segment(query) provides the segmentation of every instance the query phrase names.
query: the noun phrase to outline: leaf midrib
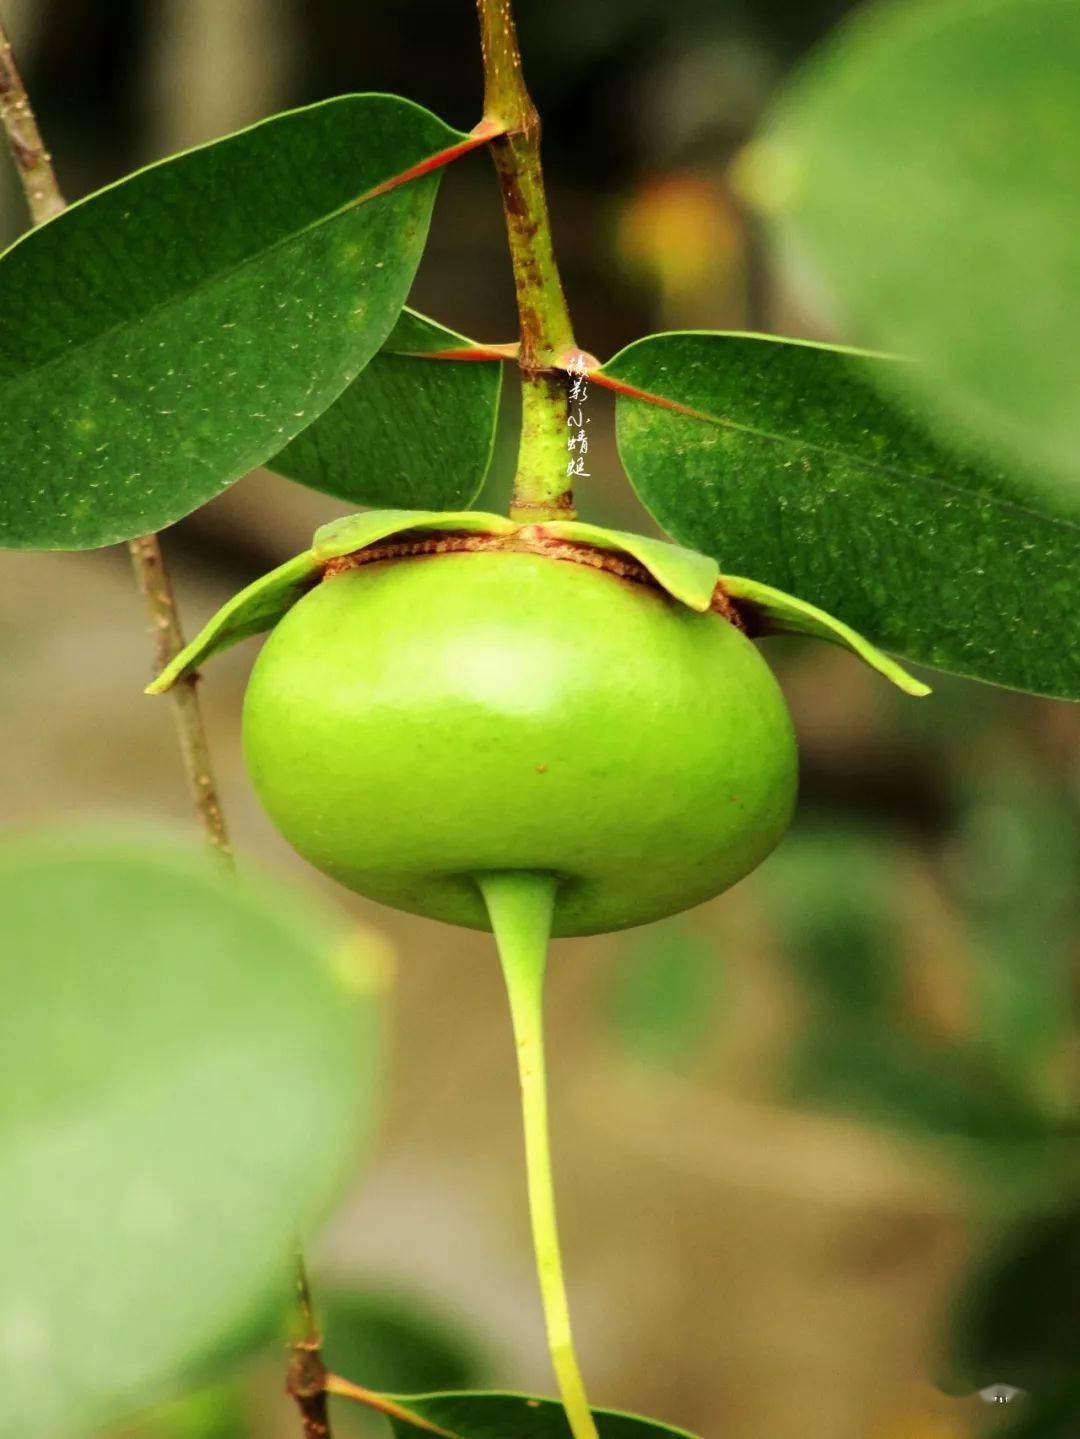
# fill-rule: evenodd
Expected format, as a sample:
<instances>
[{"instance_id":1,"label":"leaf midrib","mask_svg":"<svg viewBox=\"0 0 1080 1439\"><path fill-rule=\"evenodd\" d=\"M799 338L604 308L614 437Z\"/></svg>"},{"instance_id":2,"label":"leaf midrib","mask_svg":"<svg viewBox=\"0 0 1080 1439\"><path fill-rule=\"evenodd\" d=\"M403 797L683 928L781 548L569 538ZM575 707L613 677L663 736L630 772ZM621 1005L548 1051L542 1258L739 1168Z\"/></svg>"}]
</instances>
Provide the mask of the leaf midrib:
<instances>
[{"instance_id":1,"label":"leaf midrib","mask_svg":"<svg viewBox=\"0 0 1080 1439\"><path fill-rule=\"evenodd\" d=\"M0 390L32 380L63 364L73 361L83 353L102 346L114 337L143 326L153 319L185 303L198 293L226 283L252 265L330 224L364 204L386 198L390 190L371 197L370 188L361 195L346 202L335 210L286 235L204 280L151 306L137 316L128 318L101 330L46 360L0 379ZM431 178L429 174L418 177L422 181ZM406 181L401 188L414 182Z\"/></svg>"},{"instance_id":2,"label":"leaf midrib","mask_svg":"<svg viewBox=\"0 0 1080 1439\"><path fill-rule=\"evenodd\" d=\"M939 476L913 473L846 450L791 436L775 433L686 405L658 392L640 390L632 395L618 395L620 400L635 400L656 405L672 414L709 424L760 441L839 460L881 476L895 485L915 483L934 486L971 501L975 500L1065 529L1080 532L1080 523L1061 516L1051 516L1018 502L945 480Z\"/></svg>"}]
</instances>

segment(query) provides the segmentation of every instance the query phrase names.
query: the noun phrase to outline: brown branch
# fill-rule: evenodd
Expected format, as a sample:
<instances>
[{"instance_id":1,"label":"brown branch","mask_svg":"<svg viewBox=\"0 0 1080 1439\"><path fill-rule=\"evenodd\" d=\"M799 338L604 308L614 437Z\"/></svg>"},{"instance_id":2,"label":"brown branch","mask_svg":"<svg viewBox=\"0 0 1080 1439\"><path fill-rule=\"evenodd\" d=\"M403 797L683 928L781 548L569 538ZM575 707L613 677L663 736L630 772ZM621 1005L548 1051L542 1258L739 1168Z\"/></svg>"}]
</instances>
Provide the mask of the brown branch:
<instances>
[{"instance_id":1,"label":"brown branch","mask_svg":"<svg viewBox=\"0 0 1080 1439\"><path fill-rule=\"evenodd\" d=\"M510 0L477 0L485 79L484 118L504 132L491 140L490 147L501 189L521 327L519 362L522 387L522 433L510 515L524 520L574 516L572 491L566 475L568 402L566 376L558 370L560 359L574 349L574 335L555 256L540 157L540 118L526 87Z\"/></svg>"},{"instance_id":2,"label":"brown branch","mask_svg":"<svg viewBox=\"0 0 1080 1439\"><path fill-rule=\"evenodd\" d=\"M212 770L209 746L197 689L198 675L193 673L184 676L172 689L172 710L190 795L210 849L227 864L232 865L232 854L223 813ZM173 589L158 537L150 534L130 541L128 547L136 579L149 611L154 647L154 673L158 674L184 647L184 639Z\"/></svg>"},{"instance_id":3,"label":"brown branch","mask_svg":"<svg viewBox=\"0 0 1080 1439\"><path fill-rule=\"evenodd\" d=\"M3 124L12 156L22 184L32 221L36 225L53 218L65 208L65 203L56 181L49 154L45 149L36 119L16 65L8 37L0 23L0 120Z\"/></svg>"},{"instance_id":4,"label":"brown branch","mask_svg":"<svg viewBox=\"0 0 1080 1439\"><path fill-rule=\"evenodd\" d=\"M317 1340L314 1348L302 1341L297 1341L292 1347L292 1355L287 1372L286 1392L296 1403L300 1418L304 1439L331 1439L331 1431L329 1422L326 1385L327 1373L321 1357L321 1343Z\"/></svg>"},{"instance_id":5,"label":"brown branch","mask_svg":"<svg viewBox=\"0 0 1080 1439\"><path fill-rule=\"evenodd\" d=\"M0 22L0 116L33 222L36 226L59 215L66 205L3 26ZM196 688L197 676L188 676L173 689L173 713L190 794L210 849L229 865L232 858L225 823L212 772L209 749ZM130 541L128 547L138 584L147 604L154 638L156 673L183 647L184 641L176 603L158 538L152 534Z\"/></svg>"},{"instance_id":6,"label":"brown branch","mask_svg":"<svg viewBox=\"0 0 1080 1439\"><path fill-rule=\"evenodd\" d=\"M295 1261L295 1277L301 1333L292 1346L292 1355L287 1372L286 1392L296 1403L300 1416L304 1439L330 1439L331 1433L327 1407L328 1377L322 1357L322 1339L315 1317L304 1256L298 1244Z\"/></svg>"}]
</instances>

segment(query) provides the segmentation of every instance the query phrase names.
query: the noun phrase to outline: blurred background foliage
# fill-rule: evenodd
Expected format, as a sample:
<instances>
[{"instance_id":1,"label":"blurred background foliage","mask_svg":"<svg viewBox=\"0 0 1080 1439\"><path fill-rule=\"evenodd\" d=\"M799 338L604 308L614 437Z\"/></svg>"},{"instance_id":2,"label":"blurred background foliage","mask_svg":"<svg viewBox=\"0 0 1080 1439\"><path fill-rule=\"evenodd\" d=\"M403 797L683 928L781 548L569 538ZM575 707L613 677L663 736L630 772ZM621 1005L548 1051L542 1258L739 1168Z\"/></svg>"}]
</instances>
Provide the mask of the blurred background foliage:
<instances>
[{"instance_id":1,"label":"blurred background foliage","mask_svg":"<svg viewBox=\"0 0 1080 1439\"><path fill-rule=\"evenodd\" d=\"M940 677L933 698L914 704L829 647L777 640L769 645L799 726L803 760L801 815L781 852L727 898L639 933L556 945L550 999L557 1166L577 1323L594 1397L728 1439L964 1439L1015 1415L1018 1434L1073 1437L1080 1408L1080 1175L1077 1171L1078 729L1075 708ZM792 64L851 7L836 0L518 0L529 82L543 114L553 224L580 344L602 357L649 330L686 326L825 336L803 276L783 270L734 196L728 169ZM336 896L392 936L401 955L387 1115L377 1160L339 1211L320 1247L320 1301L333 1365L369 1388L549 1387L527 1238L510 1037L490 942ZM2 0L62 183L73 198L143 163L284 108L354 88L404 92L466 129L479 117L481 81L472 3L452 0ZM11 823L109 810L188 817L167 711L139 695L149 663L139 606L120 550L71 555L6 555L0 568L0 716L6 738L5 813ZM282 480L256 474L164 536L190 633L234 590L306 544L311 530L345 508ZM447 174L412 302L479 340L510 340L516 321L496 185L482 154ZM228 1383L151 1417L124 1439L270 1439L295 1433L276 1350ZM323 885L284 850L255 806L239 765L238 710L251 644L222 658L204 692L226 806L240 852L266 854L295 885ZM578 492L584 519L643 528L647 520L619 476L606 397L592 393L591 479ZM515 446L508 384L506 426L483 505L504 504ZM972 1392L999 1380L1037 1393L997 1415ZM0 191L0 236L12 238L25 222L7 170Z\"/></svg>"}]
</instances>

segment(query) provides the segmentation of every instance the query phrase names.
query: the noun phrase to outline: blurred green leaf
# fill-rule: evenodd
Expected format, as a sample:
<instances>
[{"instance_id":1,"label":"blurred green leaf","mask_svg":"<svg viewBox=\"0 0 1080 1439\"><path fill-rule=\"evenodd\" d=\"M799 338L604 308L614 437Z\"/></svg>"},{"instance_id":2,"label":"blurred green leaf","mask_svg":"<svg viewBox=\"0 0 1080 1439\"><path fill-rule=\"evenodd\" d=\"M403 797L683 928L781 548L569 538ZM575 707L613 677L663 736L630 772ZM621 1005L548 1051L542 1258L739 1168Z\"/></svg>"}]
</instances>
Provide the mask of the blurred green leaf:
<instances>
[{"instance_id":1,"label":"blurred green leaf","mask_svg":"<svg viewBox=\"0 0 1080 1439\"><path fill-rule=\"evenodd\" d=\"M324 1338L323 1355L328 1368L370 1388L393 1393L431 1391L448 1387L463 1389L482 1381L486 1361L466 1324L428 1304L392 1291L319 1286L319 1310Z\"/></svg>"},{"instance_id":2,"label":"blurred green leaf","mask_svg":"<svg viewBox=\"0 0 1080 1439\"><path fill-rule=\"evenodd\" d=\"M1080 1211L1075 1209L1016 1225L984 1254L969 1276L954 1307L946 1366L948 1377L972 1391L1001 1381L1029 1391L1036 1397L1065 1386L1080 1384L1080 1355L1077 1351L1077 1337L1080 1333Z\"/></svg>"},{"instance_id":3,"label":"blurred green leaf","mask_svg":"<svg viewBox=\"0 0 1080 1439\"><path fill-rule=\"evenodd\" d=\"M367 506L454 510L471 506L482 488L492 455L502 379L500 362L437 360L422 356L473 345L471 341L406 308L382 348L339 399L270 462L269 468L331 495Z\"/></svg>"},{"instance_id":4,"label":"blurred green leaf","mask_svg":"<svg viewBox=\"0 0 1080 1439\"><path fill-rule=\"evenodd\" d=\"M874 829L837 824L801 823L756 877L764 908L776 933L782 956L793 966L822 1016L844 1015L886 1018L901 989L902 957L898 935L901 897L898 888L898 870L903 858L899 847Z\"/></svg>"},{"instance_id":5,"label":"blurred green leaf","mask_svg":"<svg viewBox=\"0 0 1080 1439\"><path fill-rule=\"evenodd\" d=\"M494 1393L445 1393L401 1397L395 1396L388 1402L395 1412L384 1408L394 1433L404 1439L418 1432L430 1433L432 1424L448 1439L568 1439L570 1432L561 1403L554 1400L518 1394ZM594 1409L593 1413L600 1439L646 1439L650 1436L675 1436L679 1439L694 1439L686 1431L651 1420L615 1411Z\"/></svg>"},{"instance_id":6,"label":"blurred green leaf","mask_svg":"<svg viewBox=\"0 0 1080 1439\"><path fill-rule=\"evenodd\" d=\"M320 910L282 898L277 888L224 876L206 859L149 833L118 837L56 836L13 845L0 858L4 1004L0 1023L0 1227L13 1238L0 1255L0 1432L48 1438L87 1432L135 1412L265 1339L269 1321L289 1294L289 1261L297 1232L322 1212L368 1127L378 1064L377 982L366 950L342 950L341 929Z\"/></svg>"},{"instance_id":7,"label":"blurred green leaf","mask_svg":"<svg viewBox=\"0 0 1080 1439\"><path fill-rule=\"evenodd\" d=\"M366 201L366 193L463 137L414 104L388 95L351 95L294 111L145 169L91 196L22 238L0 258L0 452L5 456L0 494L0 544L10 548L82 549L109 544L167 525L198 507L276 452L334 401L383 343L399 314L423 248L438 178L434 173Z\"/></svg>"},{"instance_id":8,"label":"blurred green leaf","mask_svg":"<svg viewBox=\"0 0 1080 1439\"><path fill-rule=\"evenodd\" d=\"M238 1382L231 1382L196 1391L153 1411L131 1430L126 1429L116 1439L252 1439L253 1430L244 1389Z\"/></svg>"},{"instance_id":9,"label":"blurred green leaf","mask_svg":"<svg viewBox=\"0 0 1080 1439\"><path fill-rule=\"evenodd\" d=\"M1076 882L1080 842L1080 817L1070 794L1043 781L1034 769L983 779L971 795L951 844L946 876L970 934L977 961L974 974L978 998L980 1036L1034 1084L1039 1084L1039 1065L1055 1056L1076 1030L1074 951L1080 924L1080 902Z\"/></svg>"},{"instance_id":10,"label":"blurred green leaf","mask_svg":"<svg viewBox=\"0 0 1080 1439\"><path fill-rule=\"evenodd\" d=\"M788 87L763 141L742 166L747 190L778 220L785 243L810 257L848 332L861 343L911 355L927 365L879 371L881 382L912 395L945 433L977 434L1011 463L1041 467L1075 485L1080 476L1080 206L1080 7L1072 0L896 0L863 7L811 61L799 81Z\"/></svg>"},{"instance_id":11,"label":"blurred green leaf","mask_svg":"<svg viewBox=\"0 0 1080 1439\"><path fill-rule=\"evenodd\" d=\"M714 946L687 926L671 921L636 932L620 946L610 980L607 1018L620 1047L632 1058L650 1065L677 1069L689 1067L700 1057L710 1035L720 1021L721 959Z\"/></svg>"},{"instance_id":12,"label":"blurred green leaf","mask_svg":"<svg viewBox=\"0 0 1080 1439\"><path fill-rule=\"evenodd\" d=\"M815 1027L803 1037L792 1067L792 1087L801 1098L885 1125L932 1138L970 1142L1014 1152L1030 1149L1033 1155L1051 1140L1050 1121L1039 1108L975 1051L905 1032L898 1026L851 1017Z\"/></svg>"},{"instance_id":13,"label":"blurred green leaf","mask_svg":"<svg viewBox=\"0 0 1080 1439\"><path fill-rule=\"evenodd\" d=\"M995 1427L995 1439L1076 1439L1078 1417L1080 1413L1080 1376L1072 1382L1056 1389L1050 1394L1026 1395L1022 1401L1015 1404L1016 1418L1004 1428Z\"/></svg>"},{"instance_id":14,"label":"blurred green leaf","mask_svg":"<svg viewBox=\"0 0 1080 1439\"><path fill-rule=\"evenodd\" d=\"M948 454L925 435L909 412L881 398L875 377L904 363L824 346L738 335L674 333L648 337L629 346L602 367L602 376L668 404L620 393L616 409L619 452L630 479L646 507L676 540L714 556L724 570L747 575L820 606L883 647L909 659L995 683L1066 698L1080 694L1080 501L1046 495L1038 486L979 466L968 456Z\"/></svg>"}]
</instances>

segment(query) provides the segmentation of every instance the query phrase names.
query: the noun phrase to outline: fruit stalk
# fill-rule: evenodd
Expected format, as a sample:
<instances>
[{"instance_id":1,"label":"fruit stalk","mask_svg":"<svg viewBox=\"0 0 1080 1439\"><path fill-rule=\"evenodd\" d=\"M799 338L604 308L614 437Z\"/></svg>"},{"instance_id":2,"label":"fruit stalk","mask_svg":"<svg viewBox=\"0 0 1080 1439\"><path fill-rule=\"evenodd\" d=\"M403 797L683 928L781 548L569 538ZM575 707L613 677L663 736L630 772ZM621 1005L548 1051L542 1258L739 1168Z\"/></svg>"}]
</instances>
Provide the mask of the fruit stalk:
<instances>
[{"instance_id":1,"label":"fruit stalk","mask_svg":"<svg viewBox=\"0 0 1080 1439\"><path fill-rule=\"evenodd\" d=\"M516 1047L523 1115L529 1204L534 1248L550 1353L567 1420L575 1439L598 1439L574 1347L558 1235L550 1151L543 1030L543 986L552 916L558 881L554 875L530 872L506 872L481 875L476 879L486 904L499 953L509 998Z\"/></svg>"},{"instance_id":2,"label":"fruit stalk","mask_svg":"<svg viewBox=\"0 0 1080 1439\"><path fill-rule=\"evenodd\" d=\"M501 188L522 333L518 358L522 390L522 430L510 517L524 522L574 517L572 488L566 476L568 399L565 361L576 345L554 252L540 157L541 120L525 85L510 0L477 0L485 75L484 119L504 131L489 144Z\"/></svg>"},{"instance_id":3,"label":"fruit stalk","mask_svg":"<svg viewBox=\"0 0 1080 1439\"><path fill-rule=\"evenodd\" d=\"M54 218L67 207L5 30L0 22L0 117L34 226ZM173 713L190 794L210 850L230 866L232 859L227 830L212 771L209 748L196 687L197 676L188 676L173 690ZM158 537L150 533L127 543L137 582L147 604L155 646L155 673L185 647L176 602Z\"/></svg>"}]
</instances>

